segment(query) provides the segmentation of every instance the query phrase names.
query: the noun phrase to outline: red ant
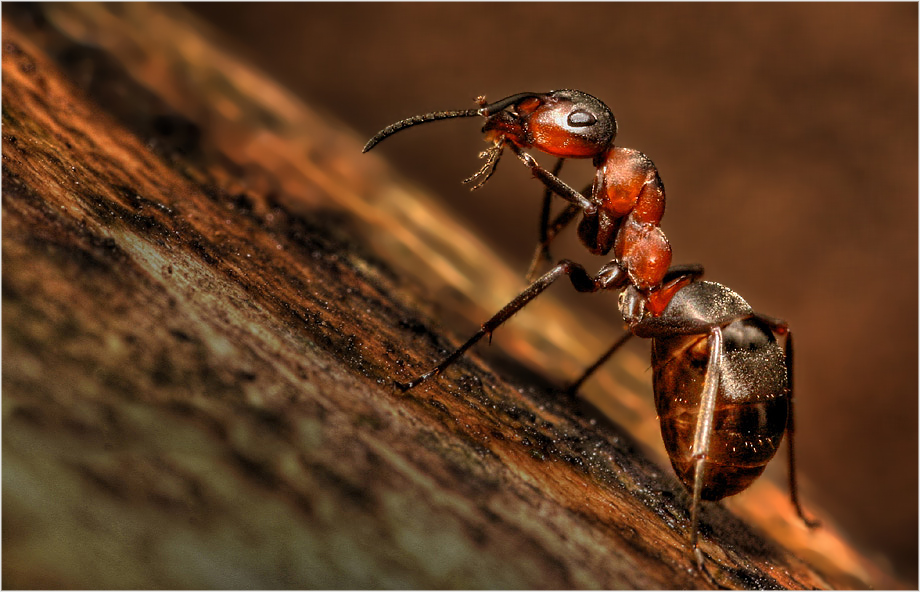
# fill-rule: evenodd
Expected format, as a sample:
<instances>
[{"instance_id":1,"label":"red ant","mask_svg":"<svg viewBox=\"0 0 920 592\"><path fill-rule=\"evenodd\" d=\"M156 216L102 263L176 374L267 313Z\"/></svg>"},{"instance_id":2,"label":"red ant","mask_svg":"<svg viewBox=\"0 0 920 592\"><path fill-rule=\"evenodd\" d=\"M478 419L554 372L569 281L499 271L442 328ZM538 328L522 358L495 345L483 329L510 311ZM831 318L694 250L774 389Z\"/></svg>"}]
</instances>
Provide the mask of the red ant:
<instances>
[{"instance_id":1,"label":"red ant","mask_svg":"<svg viewBox=\"0 0 920 592\"><path fill-rule=\"evenodd\" d=\"M799 502L795 475L793 401L793 339L786 322L757 313L737 294L721 284L699 280L703 272L700 265L670 266L671 249L658 224L664 211L664 190L653 162L637 151L613 146L617 123L605 103L581 91L565 90L543 94L522 92L488 105L480 96L478 109L436 112L407 119L387 127L367 142L365 152L386 137L409 126L447 118L485 116L484 132L493 146L482 154L488 162L467 181L480 186L491 176L506 144L546 186L540 238L531 273L553 237L581 211L579 237L591 253L606 254L613 248L615 257L593 277L581 265L563 259L481 326L479 331L431 370L399 387L408 390L442 372L478 341L494 331L558 279L566 275L577 291L622 290L618 307L629 330L568 389L574 393L582 382L634 335L652 339L653 388L665 446L675 472L692 494L690 540L698 569L719 586L704 565L704 554L698 545L700 501L715 501L744 490L758 477L775 454L785 433L789 440L789 480L791 500L800 518L810 527L818 524L806 517ZM565 184L554 174L542 168L522 149L532 147L559 158L593 158L597 171L589 199ZM548 202L553 192L571 203L552 223L548 225ZM783 348L777 342L777 336L785 337Z\"/></svg>"}]
</instances>

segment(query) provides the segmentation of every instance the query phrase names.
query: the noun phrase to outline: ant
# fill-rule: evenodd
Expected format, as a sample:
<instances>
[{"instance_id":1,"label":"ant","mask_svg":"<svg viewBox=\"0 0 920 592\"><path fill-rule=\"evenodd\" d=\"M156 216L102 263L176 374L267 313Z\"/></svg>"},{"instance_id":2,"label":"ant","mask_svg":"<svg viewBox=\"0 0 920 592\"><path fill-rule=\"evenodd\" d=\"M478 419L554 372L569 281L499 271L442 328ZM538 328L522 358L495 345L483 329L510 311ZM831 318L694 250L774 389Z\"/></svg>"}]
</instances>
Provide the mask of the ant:
<instances>
[{"instance_id":1,"label":"ant","mask_svg":"<svg viewBox=\"0 0 920 592\"><path fill-rule=\"evenodd\" d=\"M755 312L741 296L721 284L702 280L702 265L670 266L671 249L659 225L664 208L664 190L654 164L640 152L613 146L617 123L606 104L581 91L563 90L543 94L523 92L490 104L478 97L479 109L434 112L400 121L379 132L364 147L365 152L389 135L413 125L446 118L485 116L484 133L493 146L482 154L488 161L467 182L484 183L492 175L505 146L509 147L547 187L541 219L541 238L530 271L547 251L550 240L581 211L579 237L591 253L606 254L613 248L615 257L592 276L578 263L562 259L481 326L480 330L428 372L398 386L406 391L441 373L481 339L489 335L561 277L568 277L577 292L620 290L618 307L628 330L567 390L572 393L633 336L651 339L654 396L665 446L675 473L692 494L690 542L698 570L720 587L706 568L699 544L699 512L702 500L716 501L746 489L763 471L776 452L784 436L788 436L790 498L799 516L809 528L819 524L806 516L799 502L795 472L793 392L793 340L787 322ZM598 169L588 199L556 177L564 158L590 158ZM561 159L552 173L539 166L523 149L532 147ZM548 223L548 202L555 193L570 203L552 223Z\"/></svg>"}]
</instances>

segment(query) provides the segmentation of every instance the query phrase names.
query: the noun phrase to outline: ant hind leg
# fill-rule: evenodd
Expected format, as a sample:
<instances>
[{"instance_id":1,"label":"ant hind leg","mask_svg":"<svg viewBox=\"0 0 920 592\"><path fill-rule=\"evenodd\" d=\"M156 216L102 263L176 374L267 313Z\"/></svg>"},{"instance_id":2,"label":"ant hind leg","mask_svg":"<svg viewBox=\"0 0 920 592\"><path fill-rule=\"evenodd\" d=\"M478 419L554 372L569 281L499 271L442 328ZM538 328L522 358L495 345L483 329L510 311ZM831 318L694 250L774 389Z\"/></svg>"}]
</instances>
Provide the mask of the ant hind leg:
<instances>
[{"instance_id":1,"label":"ant hind leg","mask_svg":"<svg viewBox=\"0 0 920 592\"><path fill-rule=\"evenodd\" d=\"M794 376L794 353L792 333L786 321L758 313L754 316L769 326L774 333L785 336L784 348L788 387L788 405L786 431L788 454L789 487L791 501L799 517L807 527L814 528L820 525L820 521L806 515L799 499L797 481L797 474L795 456L795 449Z\"/></svg>"},{"instance_id":2,"label":"ant hind leg","mask_svg":"<svg viewBox=\"0 0 920 592\"><path fill-rule=\"evenodd\" d=\"M691 530L690 541L698 570L710 581L718 587L724 587L713 576L705 566L705 555L699 546L699 517L712 433L716 400L718 394L721 371L721 362L723 350L723 337L720 327L715 327L710 330L707 340L709 349L707 366L704 378L692 449L695 464L691 508Z\"/></svg>"}]
</instances>

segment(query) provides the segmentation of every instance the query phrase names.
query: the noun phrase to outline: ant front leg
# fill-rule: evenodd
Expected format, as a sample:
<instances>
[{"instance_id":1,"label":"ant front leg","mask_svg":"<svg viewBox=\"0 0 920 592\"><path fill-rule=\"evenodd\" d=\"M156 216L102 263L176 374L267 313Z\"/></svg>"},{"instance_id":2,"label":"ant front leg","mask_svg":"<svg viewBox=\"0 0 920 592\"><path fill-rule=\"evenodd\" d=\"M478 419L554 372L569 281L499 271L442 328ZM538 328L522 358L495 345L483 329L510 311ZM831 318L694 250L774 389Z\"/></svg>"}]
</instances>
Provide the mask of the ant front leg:
<instances>
[{"instance_id":1,"label":"ant front leg","mask_svg":"<svg viewBox=\"0 0 920 592\"><path fill-rule=\"evenodd\" d=\"M806 516L800 501L798 494L794 436L795 432L794 412L793 353L793 338L786 322L757 312L755 316L769 326L774 333L785 336L784 351L788 385L786 434L788 450L788 462L790 498L798 516L808 528L814 528L821 525L819 520Z\"/></svg>"},{"instance_id":2,"label":"ant front leg","mask_svg":"<svg viewBox=\"0 0 920 592\"><path fill-rule=\"evenodd\" d=\"M533 283L491 318L484 323L479 331L431 370L407 383L396 383L401 389L408 390L439 374L458 359L471 347L487 335L491 336L492 332L544 291L557 280L564 276L568 276L575 289L580 292L593 292L599 289L598 282L580 265L569 260L562 260L556 266Z\"/></svg>"},{"instance_id":3,"label":"ant front leg","mask_svg":"<svg viewBox=\"0 0 920 592\"><path fill-rule=\"evenodd\" d=\"M593 202L577 191L568 185L559 178L539 165L533 157L525 152L512 142L507 145L529 169L530 168L534 176L555 193L564 199L576 205L587 213L593 213L597 211L597 206Z\"/></svg>"}]
</instances>

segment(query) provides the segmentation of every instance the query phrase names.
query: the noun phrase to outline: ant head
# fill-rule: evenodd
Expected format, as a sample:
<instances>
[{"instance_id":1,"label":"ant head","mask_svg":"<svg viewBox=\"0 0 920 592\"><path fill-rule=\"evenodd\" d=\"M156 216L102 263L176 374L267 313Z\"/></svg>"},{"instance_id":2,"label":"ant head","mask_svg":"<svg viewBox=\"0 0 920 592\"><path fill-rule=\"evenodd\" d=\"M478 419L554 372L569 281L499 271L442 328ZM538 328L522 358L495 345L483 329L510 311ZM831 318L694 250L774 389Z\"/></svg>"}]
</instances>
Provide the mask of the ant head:
<instances>
[{"instance_id":1,"label":"ant head","mask_svg":"<svg viewBox=\"0 0 920 592\"><path fill-rule=\"evenodd\" d=\"M575 90L557 90L546 93L521 93L485 106L479 112L488 119L483 129L492 140L502 138L511 141L525 148L532 147L552 156L560 158L591 158L607 152L613 145L617 129L615 117L604 103L589 94Z\"/></svg>"},{"instance_id":2,"label":"ant head","mask_svg":"<svg viewBox=\"0 0 920 592\"><path fill-rule=\"evenodd\" d=\"M411 117L387 126L368 141L363 150L367 152L382 140L403 129L428 122L452 118L481 116L487 118L483 130L490 142L510 141L524 148L532 147L557 158L590 158L603 154L613 146L617 128L616 120L606 105L595 97L577 90L557 90L546 93L523 92L486 104L484 97L478 98L479 108L454 111L439 111Z\"/></svg>"}]
</instances>

